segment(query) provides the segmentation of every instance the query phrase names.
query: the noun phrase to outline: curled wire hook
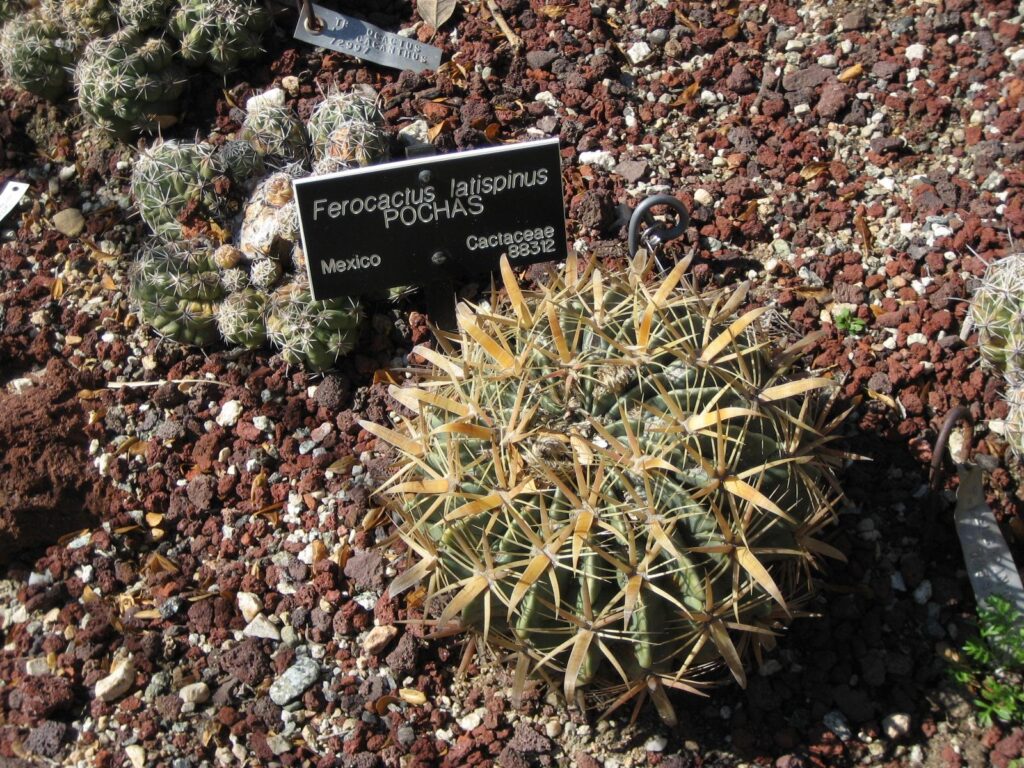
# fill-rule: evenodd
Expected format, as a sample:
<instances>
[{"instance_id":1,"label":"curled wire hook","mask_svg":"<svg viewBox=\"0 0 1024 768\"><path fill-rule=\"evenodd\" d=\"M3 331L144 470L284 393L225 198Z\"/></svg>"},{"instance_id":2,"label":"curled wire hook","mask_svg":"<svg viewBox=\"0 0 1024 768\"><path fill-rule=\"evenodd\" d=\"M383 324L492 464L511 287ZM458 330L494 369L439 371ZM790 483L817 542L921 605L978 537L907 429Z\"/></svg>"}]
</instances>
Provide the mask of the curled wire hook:
<instances>
[{"instance_id":1,"label":"curled wire hook","mask_svg":"<svg viewBox=\"0 0 1024 768\"><path fill-rule=\"evenodd\" d=\"M639 204L631 216L628 227L628 241L630 257L634 257L642 242L653 250L658 248L667 241L675 239L682 235L689 223L689 212L683 203L675 197L665 194L659 194L648 197ZM667 228L656 225L651 209L662 204L673 209L678 215L678 221L675 226ZM640 229L641 222L649 227L641 233Z\"/></svg>"},{"instance_id":2,"label":"curled wire hook","mask_svg":"<svg viewBox=\"0 0 1024 768\"><path fill-rule=\"evenodd\" d=\"M964 441L965 447L969 452L972 441L974 424L970 412L966 407L958 405L949 411L939 431L932 454L930 470L929 486L931 493L937 493L943 486L950 464L953 460L947 455L947 445L953 429L959 422L964 422L966 426ZM965 461L969 461L969 456L965 456Z\"/></svg>"}]
</instances>

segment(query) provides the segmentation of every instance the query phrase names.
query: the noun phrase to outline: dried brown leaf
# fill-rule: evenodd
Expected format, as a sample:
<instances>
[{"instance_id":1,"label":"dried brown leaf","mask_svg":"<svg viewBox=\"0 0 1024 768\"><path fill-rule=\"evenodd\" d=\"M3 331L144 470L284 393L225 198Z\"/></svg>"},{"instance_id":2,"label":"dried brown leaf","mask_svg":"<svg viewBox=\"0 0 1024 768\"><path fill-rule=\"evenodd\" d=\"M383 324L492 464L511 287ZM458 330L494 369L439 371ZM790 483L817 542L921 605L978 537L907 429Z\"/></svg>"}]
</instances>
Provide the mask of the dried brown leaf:
<instances>
[{"instance_id":1,"label":"dried brown leaf","mask_svg":"<svg viewBox=\"0 0 1024 768\"><path fill-rule=\"evenodd\" d=\"M424 22L436 30L448 20L452 15L456 7L456 0L417 0L417 11Z\"/></svg>"},{"instance_id":2,"label":"dried brown leaf","mask_svg":"<svg viewBox=\"0 0 1024 768\"><path fill-rule=\"evenodd\" d=\"M826 171L828 167L827 163L820 162L815 163L811 163L803 167L799 172L802 179L806 180L810 180L816 177Z\"/></svg>"}]
</instances>

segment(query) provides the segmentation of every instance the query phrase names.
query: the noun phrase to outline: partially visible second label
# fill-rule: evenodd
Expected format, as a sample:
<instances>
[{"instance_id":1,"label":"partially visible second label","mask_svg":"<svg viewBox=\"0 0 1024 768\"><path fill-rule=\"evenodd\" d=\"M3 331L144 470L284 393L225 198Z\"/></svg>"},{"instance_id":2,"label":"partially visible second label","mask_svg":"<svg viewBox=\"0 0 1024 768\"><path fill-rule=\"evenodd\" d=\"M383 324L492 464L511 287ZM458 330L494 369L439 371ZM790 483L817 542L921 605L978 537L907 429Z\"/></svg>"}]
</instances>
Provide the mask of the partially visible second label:
<instances>
[{"instance_id":1,"label":"partially visible second label","mask_svg":"<svg viewBox=\"0 0 1024 768\"><path fill-rule=\"evenodd\" d=\"M9 181L0 188L0 222L15 208L30 186L26 182Z\"/></svg>"},{"instance_id":2,"label":"partially visible second label","mask_svg":"<svg viewBox=\"0 0 1024 768\"><path fill-rule=\"evenodd\" d=\"M315 4L311 5L319 25L309 18L304 3L294 34L295 38L307 43L332 50L395 69L418 72L429 69L437 69L441 63L442 51L438 48L398 35L387 32L363 21L334 12Z\"/></svg>"}]
</instances>

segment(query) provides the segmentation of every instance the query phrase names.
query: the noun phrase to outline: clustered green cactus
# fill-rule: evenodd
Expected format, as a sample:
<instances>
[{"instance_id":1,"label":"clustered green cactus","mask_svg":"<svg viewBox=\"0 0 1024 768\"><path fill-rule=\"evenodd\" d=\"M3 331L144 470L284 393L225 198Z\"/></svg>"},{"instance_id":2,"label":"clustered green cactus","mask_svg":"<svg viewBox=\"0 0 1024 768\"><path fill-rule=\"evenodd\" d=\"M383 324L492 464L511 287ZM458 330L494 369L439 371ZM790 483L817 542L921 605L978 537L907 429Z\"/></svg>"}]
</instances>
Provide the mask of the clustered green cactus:
<instances>
[{"instance_id":1,"label":"clustered green cactus","mask_svg":"<svg viewBox=\"0 0 1024 768\"><path fill-rule=\"evenodd\" d=\"M262 53L262 38L273 22L262 0L42 0L38 7L25 11L19 0L0 0L0 23L9 21L0 60L6 75L14 85L52 100L60 96L67 81L64 69L74 69L78 101L84 115L102 130L123 141L136 131L154 132L178 120L178 103L186 81L182 63L205 67L224 76ZM174 40L163 36L164 27L172 33Z\"/></svg>"},{"instance_id":2,"label":"clustered green cactus","mask_svg":"<svg viewBox=\"0 0 1024 768\"><path fill-rule=\"evenodd\" d=\"M1024 456L1024 252L1011 254L989 265L983 278L975 288L969 307L968 323L978 330L978 346L983 363L1003 376L1006 382L1005 398L1008 405L1008 414L1004 422L1004 435L1011 449L1019 456Z\"/></svg>"},{"instance_id":3,"label":"clustered green cactus","mask_svg":"<svg viewBox=\"0 0 1024 768\"><path fill-rule=\"evenodd\" d=\"M180 42L182 59L194 66L206 66L214 72L226 75L236 70L243 61L257 58L262 52L262 36L272 23L269 14L259 0L184 0L170 18L169 29Z\"/></svg>"},{"instance_id":4,"label":"clustered green cactus","mask_svg":"<svg viewBox=\"0 0 1024 768\"><path fill-rule=\"evenodd\" d=\"M68 81L67 68L73 63L74 55L73 43L65 34L61 26L40 13L29 13L18 17L6 24L0 32L0 64L9 79L15 86L45 98L54 99L64 92Z\"/></svg>"},{"instance_id":5,"label":"clustered green cactus","mask_svg":"<svg viewBox=\"0 0 1024 768\"><path fill-rule=\"evenodd\" d=\"M391 585L392 595L427 580L426 606L439 605L438 628L461 627L518 656L516 695L530 671L559 676L570 703L592 692L613 709L632 698L650 696L666 721L675 719L665 688L693 691L705 684L709 670L722 663L744 685L744 654L770 647L777 630L793 613L810 587L809 573L820 555L842 556L819 537L839 496L833 469L841 456L827 445L834 425L818 401L833 382L824 378L792 378L786 373L805 343L772 354L756 330L764 308L733 316L745 292L700 294L681 287L682 263L661 282L649 282L649 264L636 261L628 273L591 269L580 277L571 258L565 272L536 293L521 291L506 260L502 266L507 297L476 308L460 305L455 347L441 352L420 346L413 350L432 364L413 387L392 387L391 394L413 413L393 429L362 421L363 428L398 448L403 459L383 492L413 562Z\"/></svg>"},{"instance_id":6,"label":"clustered green cactus","mask_svg":"<svg viewBox=\"0 0 1024 768\"><path fill-rule=\"evenodd\" d=\"M75 72L79 107L97 126L114 136L126 138L135 131L155 131L176 121L177 103L183 91L186 80L184 73L175 61L174 52L165 39L147 36L130 28L125 28L108 37L95 40L88 44Z\"/></svg>"},{"instance_id":7,"label":"clustered green cactus","mask_svg":"<svg viewBox=\"0 0 1024 768\"><path fill-rule=\"evenodd\" d=\"M133 292L144 319L166 336L188 343L211 344L219 337L228 343L253 349L268 343L278 349L284 361L319 371L331 366L354 347L362 314L358 301L348 297L315 302L310 295L304 257L299 242L298 219L292 184L294 177L309 173L305 163L309 154L305 128L284 101L284 93L278 90L259 95L250 100L241 139L230 140L216 148L207 142L161 142L139 154L130 187L143 219L153 230L156 240L175 244L208 229L222 244L202 263L203 282L215 282L220 293L211 301L213 321L198 333L191 322L172 322L177 306L166 298L155 308L153 296L166 297L166 279L138 280L141 287ZM332 111L322 110L317 123L326 134L362 116L374 116L373 98L344 96L333 98ZM227 190L252 190L239 216ZM174 303L195 298L171 293ZM346 111L339 107L341 100L352 107ZM386 142L381 143L381 156L387 151Z\"/></svg>"},{"instance_id":8,"label":"clustered green cactus","mask_svg":"<svg viewBox=\"0 0 1024 768\"><path fill-rule=\"evenodd\" d=\"M214 343L217 338L217 307L224 294L217 267L213 261L211 245L200 241L172 242L153 241L148 244L132 267L130 275L130 295L138 307L142 318L160 334L189 344L204 345Z\"/></svg>"}]
</instances>

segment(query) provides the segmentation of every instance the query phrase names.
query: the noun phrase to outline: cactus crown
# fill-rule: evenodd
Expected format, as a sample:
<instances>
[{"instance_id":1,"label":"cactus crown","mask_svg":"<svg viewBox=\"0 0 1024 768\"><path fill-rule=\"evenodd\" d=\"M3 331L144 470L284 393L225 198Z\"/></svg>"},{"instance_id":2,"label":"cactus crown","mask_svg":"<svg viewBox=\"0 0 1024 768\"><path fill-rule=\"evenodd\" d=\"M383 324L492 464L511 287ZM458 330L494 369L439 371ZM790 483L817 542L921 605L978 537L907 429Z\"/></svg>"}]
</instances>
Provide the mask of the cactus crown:
<instances>
[{"instance_id":1,"label":"cactus crown","mask_svg":"<svg viewBox=\"0 0 1024 768\"><path fill-rule=\"evenodd\" d=\"M587 691L612 699L612 709L635 696L651 696L665 720L675 720L664 688L698 689L710 668L722 663L744 684L743 652L770 646L776 627L791 615L809 589L809 570L820 554L842 556L816 536L831 519L838 493L832 468L840 455L828 447L831 423L816 403L833 382L822 378L785 378L804 342L773 356L753 329L764 308L733 317L746 291L700 295L680 288L682 263L659 284L647 285L648 263L638 260L627 274L592 270L580 277L572 257L563 275L538 292L522 292L506 260L502 265L508 299L475 309L460 305L458 343L443 354L421 346L413 350L433 364L418 387L392 388L393 398L414 412L393 430L365 421L361 426L398 448L404 458L384 494L415 563L390 586L394 595L424 579L429 582L426 606L443 605L437 620L442 627L453 621L498 646L518 652L517 696L529 671L559 674L570 703Z\"/></svg>"}]
</instances>

